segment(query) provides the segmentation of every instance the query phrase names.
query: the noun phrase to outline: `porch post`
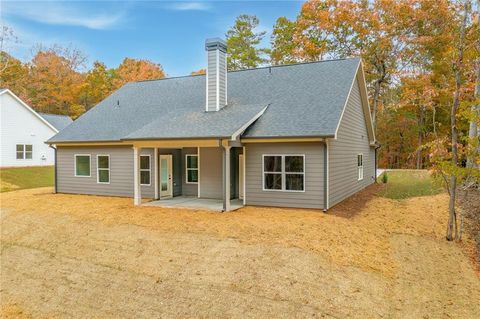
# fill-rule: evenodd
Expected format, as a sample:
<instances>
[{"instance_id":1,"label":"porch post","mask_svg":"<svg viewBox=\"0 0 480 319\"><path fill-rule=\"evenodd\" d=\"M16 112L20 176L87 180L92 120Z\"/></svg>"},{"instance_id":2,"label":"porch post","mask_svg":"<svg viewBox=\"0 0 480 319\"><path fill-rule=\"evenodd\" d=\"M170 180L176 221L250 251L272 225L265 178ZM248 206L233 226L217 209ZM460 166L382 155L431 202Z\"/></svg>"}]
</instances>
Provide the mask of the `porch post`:
<instances>
[{"instance_id":1,"label":"porch post","mask_svg":"<svg viewBox=\"0 0 480 319\"><path fill-rule=\"evenodd\" d=\"M223 145L223 200L223 210L226 212L230 211L230 197L231 197L230 193L231 189L230 184L230 176L231 172L230 167L230 152L231 146L227 145Z\"/></svg>"},{"instance_id":2,"label":"porch post","mask_svg":"<svg viewBox=\"0 0 480 319\"><path fill-rule=\"evenodd\" d=\"M159 199L159 173L158 156L159 156L157 147L155 147L154 150L154 197L155 199Z\"/></svg>"},{"instance_id":3,"label":"porch post","mask_svg":"<svg viewBox=\"0 0 480 319\"><path fill-rule=\"evenodd\" d=\"M246 205L246 161L247 160L246 153L246 148L247 147L243 146L243 183L243 205Z\"/></svg>"},{"instance_id":4,"label":"porch post","mask_svg":"<svg viewBox=\"0 0 480 319\"><path fill-rule=\"evenodd\" d=\"M134 205L138 206L139 205L141 204L141 197L140 176L139 170L140 154L140 148L139 148L135 146L133 147L134 155Z\"/></svg>"}]
</instances>

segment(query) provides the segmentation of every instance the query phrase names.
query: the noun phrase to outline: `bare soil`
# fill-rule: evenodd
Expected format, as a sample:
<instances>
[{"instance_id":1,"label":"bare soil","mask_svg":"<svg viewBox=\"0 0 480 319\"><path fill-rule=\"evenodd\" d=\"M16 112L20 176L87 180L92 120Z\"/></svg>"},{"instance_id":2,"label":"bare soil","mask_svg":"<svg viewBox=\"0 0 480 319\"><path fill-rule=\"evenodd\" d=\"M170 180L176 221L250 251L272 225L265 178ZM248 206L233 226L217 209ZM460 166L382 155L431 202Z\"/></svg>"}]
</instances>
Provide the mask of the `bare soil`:
<instances>
[{"instance_id":1,"label":"bare soil","mask_svg":"<svg viewBox=\"0 0 480 319\"><path fill-rule=\"evenodd\" d=\"M369 188L365 191L364 201L356 214L352 206L361 203L361 193L349 203L336 207L329 215L319 211L250 207L224 214L199 211L133 206L131 199L59 194L53 194L50 188L1 193L1 316L7 318L132 318L170 317L291 318L315 317L330 318L450 318L476 318L480 312L480 281L460 244L444 241L448 201L445 194L397 201L378 197Z\"/></svg>"}]
</instances>

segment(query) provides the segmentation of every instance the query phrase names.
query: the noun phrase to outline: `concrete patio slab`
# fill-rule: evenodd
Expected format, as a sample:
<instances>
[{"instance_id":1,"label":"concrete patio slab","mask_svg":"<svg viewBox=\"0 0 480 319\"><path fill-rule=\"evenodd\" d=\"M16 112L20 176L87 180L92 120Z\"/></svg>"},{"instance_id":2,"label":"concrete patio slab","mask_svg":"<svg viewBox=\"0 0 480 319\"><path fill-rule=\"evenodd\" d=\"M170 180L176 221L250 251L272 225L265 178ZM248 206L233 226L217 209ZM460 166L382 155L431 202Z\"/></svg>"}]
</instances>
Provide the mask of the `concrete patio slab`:
<instances>
[{"instance_id":1,"label":"concrete patio slab","mask_svg":"<svg viewBox=\"0 0 480 319\"><path fill-rule=\"evenodd\" d=\"M171 198L157 200L142 204L145 206L153 206L169 208L177 208L196 209L216 211L220 212L223 211L223 201L216 199L204 199L195 197L183 196L179 196ZM231 199L231 209L232 211L243 207L243 201L239 199Z\"/></svg>"}]
</instances>

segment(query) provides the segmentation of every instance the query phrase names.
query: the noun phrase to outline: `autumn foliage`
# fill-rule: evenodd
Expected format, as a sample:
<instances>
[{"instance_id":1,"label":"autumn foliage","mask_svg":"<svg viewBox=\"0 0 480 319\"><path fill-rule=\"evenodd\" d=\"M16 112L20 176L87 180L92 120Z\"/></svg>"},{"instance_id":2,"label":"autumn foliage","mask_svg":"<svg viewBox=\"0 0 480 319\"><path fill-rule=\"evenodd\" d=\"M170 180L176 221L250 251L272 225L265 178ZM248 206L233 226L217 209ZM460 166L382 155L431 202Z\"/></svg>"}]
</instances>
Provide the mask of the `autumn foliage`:
<instances>
[{"instance_id":1,"label":"autumn foliage","mask_svg":"<svg viewBox=\"0 0 480 319\"><path fill-rule=\"evenodd\" d=\"M128 82L161 78L166 77L161 65L145 60L127 58L116 68L107 68L105 64L99 61L95 61L89 70L85 70L87 60L84 54L78 50L56 46L45 48L40 46L33 49L35 53L30 61L24 63L4 52L0 53L1 59L0 87L5 87L10 89L21 98L34 107L36 111L60 114L66 114L76 118L101 101L114 91Z\"/></svg>"}]
</instances>

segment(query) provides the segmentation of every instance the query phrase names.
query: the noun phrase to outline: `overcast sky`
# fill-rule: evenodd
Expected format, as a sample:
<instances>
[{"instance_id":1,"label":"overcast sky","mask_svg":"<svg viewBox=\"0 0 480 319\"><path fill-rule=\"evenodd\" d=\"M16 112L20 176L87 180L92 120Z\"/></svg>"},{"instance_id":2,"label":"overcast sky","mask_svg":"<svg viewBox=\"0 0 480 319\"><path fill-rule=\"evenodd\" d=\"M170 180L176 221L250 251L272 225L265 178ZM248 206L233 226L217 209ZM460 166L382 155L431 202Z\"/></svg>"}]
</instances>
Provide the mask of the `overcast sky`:
<instances>
[{"instance_id":1,"label":"overcast sky","mask_svg":"<svg viewBox=\"0 0 480 319\"><path fill-rule=\"evenodd\" d=\"M204 40L209 37L223 37L238 15L243 14L257 15L260 20L259 30L267 31L265 45L269 44L272 27L278 17L285 16L293 19L298 15L302 2L298 1L174 1L132 1L124 2L102 1L8 1L0 0L1 23L10 27L14 30L19 42L11 47L9 51L18 58L25 60L31 59L31 47L38 42L46 45L57 44L76 47L87 54L90 64L95 60L103 61L109 67L115 67L126 57L149 59L162 65L169 76L187 75L192 71L205 67Z\"/></svg>"}]
</instances>

